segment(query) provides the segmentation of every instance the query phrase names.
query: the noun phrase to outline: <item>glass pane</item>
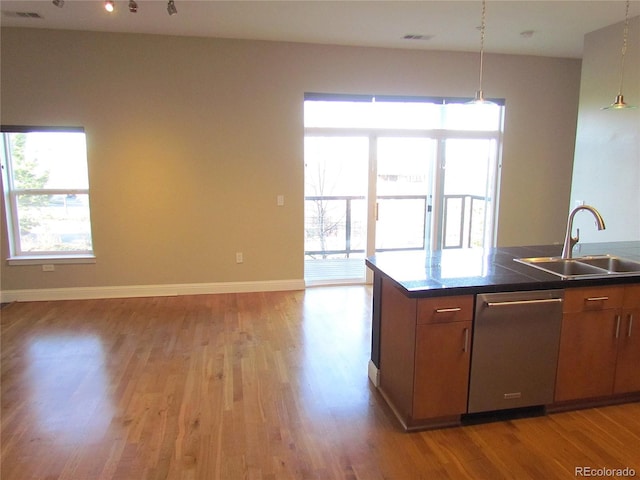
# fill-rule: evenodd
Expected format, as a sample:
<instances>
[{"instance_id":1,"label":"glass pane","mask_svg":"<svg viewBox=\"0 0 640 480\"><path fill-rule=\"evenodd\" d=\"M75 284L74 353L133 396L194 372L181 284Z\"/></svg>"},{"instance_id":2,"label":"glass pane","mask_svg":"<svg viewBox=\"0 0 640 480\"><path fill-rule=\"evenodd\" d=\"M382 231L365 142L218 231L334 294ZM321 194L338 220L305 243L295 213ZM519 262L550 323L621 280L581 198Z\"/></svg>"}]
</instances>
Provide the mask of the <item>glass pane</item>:
<instances>
[{"instance_id":1,"label":"glass pane","mask_svg":"<svg viewBox=\"0 0 640 480\"><path fill-rule=\"evenodd\" d=\"M464 197L447 197L445 200L445 209L444 242L443 248L459 248L463 246L463 243L461 227L463 224L464 206Z\"/></svg>"},{"instance_id":2,"label":"glass pane","mask_svg":"<svg viewBox=\"0 0 640 480\"><path fill-rule=\"evenodd\" d=\"M426 198L418 199L378 199L378 222L376 234L376 250L401 249L423 249L425 244Z\"/></svg>"},{"instance_id":3,"label":"glass pane","mask_svg":"<svg viewBox=\"0 0 640 480\"><path fill-rule=\"evenodd\" d=\"M366 245L366 221L366 200L349 198L331 199L316 198L312 200L306 199L305 204L305 250L307 254L321 257L331 254L340 254L344 256L354 250L364 252Z\"/></svg>"},{"instance_id":4,"label":"glass pane","mask_svg":"<svg viewBox=\"0 0 640 480\"><path fill-rule=\"evenodd\" d=\"M305 137L305 253L321 258L337 254L349 257L353 251L364 250L366 243L366 206L368 159L368 137Z\"/></svg>"},{"instance_id":5,"label":"glass pane","mask_svg":"<svg viewBox=\"0 0 640 480\"><path fill-rule=\"evenodd\" d=\"M480 199L472 199L471 204L470 247L482 247L483 245L485 234L484 230L487 201Z\"/></svg>"},{"instance_id":6,"label":"glass pane","mask_svg":"<svg viewBox=\"0 0 640 480\"><path fill-rule=\"evenodd\" d=\"M305 169L305 196L367 195L368 137L305 137L304 149Z\"/></svg>"},{"instance_id":7,"label":"glass pane","mask_svg":"<svg viewBox=\"0 0 640 480\"><path fill-rule=\"evenodd\" d=\"M483 139L472 140L466 139L452 139L446 141L444 180L444 200L445 204L444 221L445 231L443 241L443 248L464 247L482 247L486 241L490 241L491 225L490 213L488 204L491 200L489 192L493 191L493 177L495 158L495 141Z\"/></svg>"},{"instance_id":8,"label":"glass pane","mask_svg":"<svg viewBox=\"0 0 640 480\"><path fill-rule=\"evenodd\" d=\"M84 194L74 195L24 195L17 195L18 210L19 234L22 251L31 253L50 252L80 251L85 252L91 251L92 247L90 227L89 202L88 195Z\"/></svg>"},{"instance_id":9,"label":"glass pane","mask_svg":"<svg viewBox=\"0 0 640 480\"><path fill-rule=\"evenodd\" d=\"M430 167L435 155L435 143L432 139L418 138L380 138L378 142L377 183L377 195L426 195L431 189Z\"/></svg>"},{"instance_id":10,"label":"glass pane","mask_svg":"<svg viewBox=\"0 0 640 480\"><path fill-rule=\"evenodd\" d=\"M88 189L88 179L85 134L81 132L31 132L27 133L8 133L11 147L11 157L15 189Z\"/></svg>"},{"instance_id":11,"label":"glass pane","mask_svg":"<svg viewBox=\"0 0 640 480\"><path fill-rule=\"evenodd\" d=\"M497 105L479 105L457 104L451 104L443 107L444 129L475 131L498 131L501 126L501 119L502 107Z\"/></svg>"},{"instance_id":12,"label":"glass pane","mask_svg":"<svg viewBox=\"0 0 640 480\"><path fill-rule=\"evenodd\" d=\"M432 129L441 128L455 130L480 131L498 131L501 126L502 107L498 105L476 105L449 103L443 104L420 102L363 101L359 102L339 101L315 101L305 101L305 116L304 123L305 127L360 128Z\"/></svg>"},{"instance_id":13,"label":"glass pane","mask_svg":"<svg viewBox=\"0 0 640 480\"><path fill-rule=\"evenodd\" d=\"M435 140L421 138L396 138L388 137L379 139L377 145L377 197L376 250L405 249L424 249L427 236L427 199L432 187L431 168L435 159Z\"/></svg>"},{"instance_id":14,"label":"glass pane","mask_svg":"<svg viewBox=\"0 0 640 480\"><path fill-rule=\"evenodd\" d=\"M304 121L305 127L359 128L384 128L431 129L440 127L441 106L436 104L415 102L351 102L329 101L305 101L305 117Z\"/></svg>"},{"instance_id":15,"label":"glass pane","mask_svg":"<svg viewBox=\"0 0 640 480\"><path fill-rule=\"evenodd\" d=\"M444 195L473 195L485 197L489 187L487 183L490 173L489 166L492 160L493 140L454 140L446 140L446 153Z\"/></svg>"}]
</instances>

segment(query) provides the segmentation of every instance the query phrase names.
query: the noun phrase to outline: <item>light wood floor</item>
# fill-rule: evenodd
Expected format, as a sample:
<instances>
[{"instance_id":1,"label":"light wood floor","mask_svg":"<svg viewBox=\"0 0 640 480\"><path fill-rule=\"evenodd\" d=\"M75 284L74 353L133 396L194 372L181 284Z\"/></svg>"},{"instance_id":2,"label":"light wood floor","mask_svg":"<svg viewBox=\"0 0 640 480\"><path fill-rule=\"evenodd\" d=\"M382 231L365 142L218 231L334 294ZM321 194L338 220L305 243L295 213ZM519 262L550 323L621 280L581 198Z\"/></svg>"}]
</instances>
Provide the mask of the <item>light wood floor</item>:
<instances>
[{"instance_id":1,"label":"light wood floor","mask_svg":"<svg viewBox=\"0 0 640 480\"><path fill-rule=\"evenodd\" d=\"M298 292L210 295L136 299L15 303L2 309L2 439L2 480L67 479L300 479L575 479L575 467L612 468L632 467L640 477L640 404L636 403L524 419L409 434L401 432L393 416L367 378L370 343L370 289L360 286L315 288Z\"/></svg>"}]
</instances>

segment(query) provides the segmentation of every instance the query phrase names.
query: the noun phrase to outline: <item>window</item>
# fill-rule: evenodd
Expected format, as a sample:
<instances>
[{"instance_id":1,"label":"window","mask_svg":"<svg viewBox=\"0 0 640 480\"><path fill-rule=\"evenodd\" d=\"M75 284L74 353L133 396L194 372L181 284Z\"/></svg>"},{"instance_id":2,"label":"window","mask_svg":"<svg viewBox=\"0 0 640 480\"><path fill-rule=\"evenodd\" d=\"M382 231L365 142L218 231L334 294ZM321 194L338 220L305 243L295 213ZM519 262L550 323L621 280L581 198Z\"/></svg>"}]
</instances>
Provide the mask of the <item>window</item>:
<instances>
[{"instance_id":1,"label":"window","mask_svg":"<svg viewBox=\"0 0 640 480\"><path fill-rule=\"evenodd\" d=\"M65 259L70 261L93 258L89 200L89 190L85 134L83 128L62 128L2 126L2 177L5 199L10 251L10 261Z\"/></svg>"},{"instance_id":2,"label":"window","mask_svg":"<svg viewBox=\"0 0 640 480\"><path fill-rule=\"evenodd\" d=\"M488 248L494 245L499 191L499 168L505 100L493 99L492 105L468 105L468 99L423 97L406 97L310 93L305 95L304 109L305 141L305 280L309 283L334 283L338 281L361 281L368 273L364 265L364 257L383 251Z\"/></svg>"}]
</instances>

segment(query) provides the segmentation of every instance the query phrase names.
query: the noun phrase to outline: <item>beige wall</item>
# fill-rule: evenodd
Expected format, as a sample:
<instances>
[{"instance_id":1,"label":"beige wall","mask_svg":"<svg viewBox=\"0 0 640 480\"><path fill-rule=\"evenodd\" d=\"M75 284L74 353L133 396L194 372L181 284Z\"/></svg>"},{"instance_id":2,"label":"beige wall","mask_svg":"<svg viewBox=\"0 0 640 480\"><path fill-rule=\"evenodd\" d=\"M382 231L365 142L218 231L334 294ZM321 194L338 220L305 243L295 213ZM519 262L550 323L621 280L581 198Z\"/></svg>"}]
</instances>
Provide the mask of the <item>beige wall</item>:
<instances>
[{"instance_id":1,"label":"beige wall","mask_svg":"<svg viewBox=\"0 0 640 480\"><path fill-rule=\"evenodd\" d=\"M309 92L455 96L472 96L476 88L478 54L327 46L267 42L5 28L1 33L1 119L3 124L80 125L87 131L95 264L58 266L55 272L43 273L39 266L2 266L2 290L66 287L89 287L303 279L303 94ZM484 95L507 98L498 240L499 245L561 242L568 207L580 76L580 60L500 55L486 55ZM244 252L245 264L235 264L235 251ZM276 207L276 195L285 194L285 207ZM3 260L6 256L6 232L3 224Z\"/></svg>"},{"instance_id":2,"label":"beige wall","mask_svg":"<svg viewBox=\"0 0 640 480\"><path fill-rule=\"evenodd\" d=\"M604 217L607 228L603 231L597 231L589 214L576 215L576 227L580 228L581 242L640 240L640 107L634 110L604 111L600 109L613 102L619 86L620 74L621 49L623 41L623 22L585 35L582 76L571 202L572 207L579 199L595 206ZM634 17L629 24L628 48L625 58L623 93L627 104L640 106L640 17Z\"/></svg>"}]
</instances>

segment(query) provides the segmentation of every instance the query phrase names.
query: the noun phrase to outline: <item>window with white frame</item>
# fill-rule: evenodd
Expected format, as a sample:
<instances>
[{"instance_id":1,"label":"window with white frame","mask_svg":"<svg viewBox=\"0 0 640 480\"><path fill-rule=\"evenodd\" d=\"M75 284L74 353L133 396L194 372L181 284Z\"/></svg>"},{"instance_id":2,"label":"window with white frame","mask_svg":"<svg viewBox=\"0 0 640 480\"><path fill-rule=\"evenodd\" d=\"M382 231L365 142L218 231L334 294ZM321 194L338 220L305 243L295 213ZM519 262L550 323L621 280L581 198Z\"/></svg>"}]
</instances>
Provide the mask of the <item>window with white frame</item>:
<instances>
[{"instance_id":1,"label":"window with white frame","mask_svg":"<svg viewBox=\"0 0 640 480\"><path fill-rule=\"evenodd\" d=\"M84 129L79 127L63 128L2 126L2 178L6 210L10 252L9 262L34 259L72 259L93 258L89 197L89 189L86 142Z\"/></svg>"},{"instance_id":2,"label":"window with white frame","mask_svg":"<svg viewBox=\"0 0 640 480\"><path fill-rule=\"evenodd\" d=\"M307 93L304 100L305 222L305 279L310 282L360 279L367 275L363 258L383 251L489 248L495 245L499 191L499 170L505 103L504 99L493 99L489 105L469 104L469 98L409 97Z\"/></svg>"}]
</instances>

